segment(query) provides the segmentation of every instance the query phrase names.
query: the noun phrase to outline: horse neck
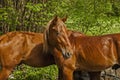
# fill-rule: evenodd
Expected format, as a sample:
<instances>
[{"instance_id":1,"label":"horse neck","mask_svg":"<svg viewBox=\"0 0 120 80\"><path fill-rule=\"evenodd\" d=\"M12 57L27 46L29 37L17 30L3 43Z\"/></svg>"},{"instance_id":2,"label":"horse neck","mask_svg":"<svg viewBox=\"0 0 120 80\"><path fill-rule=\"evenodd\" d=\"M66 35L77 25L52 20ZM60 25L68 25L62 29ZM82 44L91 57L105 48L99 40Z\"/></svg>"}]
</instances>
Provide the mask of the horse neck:
<instances>
[{"instance_id":1,"label":"horse neck","mask_svg":"<svg viewBox=\"0 0 120 80\"><path fill-rule=\"evenodd\" d=\"M48 49L50 48L48 48L47 52L43 50L43 46L42 45L41 52L39 55L39 59L41 62L43 66L48 66L54 64L55 64L54 58L52 54L49 52L52 52ZM40 63L40 65L41 65L41 64Z\"/></svg>"},{"instance_id":2,"label":"horse neck","mask_svg":"<svg viewBox=\"0 0 120 80\"><path fill-rule=\"evenodd\" d=\"M55 64L54 58L52 54L50 53L45 54L47 53L44 54L43 52L42 62L43 60L43 66L48 66L54 64Z\"/></svg>"},{"instance_id":3,"label":"horse neck","mask_svg":"<svg viewBox=\"0 0 120 80\"><path fill-rule=\"evenodd\" d=\"M53 56L49 53L43 53L41 48L40 50L37 51L39 52L35 52L34 54L34 52L30 54L30 55L27 60L24 60L23 63L29 65L29 66L38 67L43 67L48 66L54 64L55 64Z\"/></svg>"}]
</instances>

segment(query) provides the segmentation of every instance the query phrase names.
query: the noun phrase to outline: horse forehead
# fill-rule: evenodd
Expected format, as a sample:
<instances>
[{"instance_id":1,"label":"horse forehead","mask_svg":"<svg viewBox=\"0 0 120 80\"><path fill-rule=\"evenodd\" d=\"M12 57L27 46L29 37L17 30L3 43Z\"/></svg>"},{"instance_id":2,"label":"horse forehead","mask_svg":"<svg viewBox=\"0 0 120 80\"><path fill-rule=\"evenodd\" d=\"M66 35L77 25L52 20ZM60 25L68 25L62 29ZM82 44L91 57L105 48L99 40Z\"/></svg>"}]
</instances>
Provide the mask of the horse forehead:
<instances>
[{"instance_id":1,"label":"horse forehead","mask_svg":"<svg viewBox=\"0 0 120 80\"><path fill-rule=\"evenodd\" d=\"M63 31L64 33L66 30L65 25L61 23L58 23L56 27L58 31L59 32Z\"/></svg>"}]
</instances>

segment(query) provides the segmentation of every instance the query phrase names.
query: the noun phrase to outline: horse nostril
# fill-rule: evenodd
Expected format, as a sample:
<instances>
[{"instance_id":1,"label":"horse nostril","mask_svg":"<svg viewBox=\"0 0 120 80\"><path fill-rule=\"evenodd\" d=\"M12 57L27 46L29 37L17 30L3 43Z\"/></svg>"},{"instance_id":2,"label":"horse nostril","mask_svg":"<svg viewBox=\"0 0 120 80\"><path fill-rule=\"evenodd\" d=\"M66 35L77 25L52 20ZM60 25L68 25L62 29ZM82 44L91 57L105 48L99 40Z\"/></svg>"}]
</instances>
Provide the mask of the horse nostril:
<instances>
[{"instance_id":1,"label":"horse nostril","mask_svg":"<svg viewBox=\"0 0 120 80\"><path fill-rule=\"evenodd\" d=\"M72 52L68 51L64 49L62 49L62 53L64 58L70 58L72 56Z\"/></svg>"}]
</instances>

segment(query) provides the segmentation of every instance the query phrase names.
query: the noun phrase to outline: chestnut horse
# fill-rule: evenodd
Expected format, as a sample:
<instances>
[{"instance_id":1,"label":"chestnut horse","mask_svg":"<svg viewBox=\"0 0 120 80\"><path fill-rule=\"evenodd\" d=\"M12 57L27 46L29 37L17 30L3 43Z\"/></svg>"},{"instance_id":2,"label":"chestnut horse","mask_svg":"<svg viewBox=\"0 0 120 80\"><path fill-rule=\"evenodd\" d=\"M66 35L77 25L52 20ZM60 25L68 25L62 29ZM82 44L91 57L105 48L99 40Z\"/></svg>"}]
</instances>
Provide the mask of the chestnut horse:
<instances>
[{"instance_id":1,"label":"chestnut horse","mask_svg":"<svg viewBox=\"0 0 120 80\"><path fill-rule=\"evenodd\" d=\"M48 66L54 64L54 59L52 55L51 54L47 54L47 55L43 53L43 34L39 33L27 32L10 32L1 36L0 37L0 68L1 66L0 75L0 80L4 80L8 79L9 75L14 68L15 67L20 64L22 63L26 64L30 66L37 67L41 67Z\"/></svg>"},{"instance_id":2,"label":"chestnut horse","mask_svg":"<svg viewBox=\"0 0 120 80\"><path fill-rule=\"evenodd\" d=\"M57 65L61 71L62 75L63 75L61 80L73 80L73 74L74 70L86 71L92 73L92 74L94 78L90 80L100 80L100 75L101 71L113 66L115 64L119 64L120 62L119 60L120 56L120 34L112 34L100 36L85 36L81 37L77 36L70 35L72 36L68 36L68 32L66 27L64 23L60 18L56 16L54 19L50 20L50 21L47 26L48 26L45 32L44 37L45 41L46 41L44 45L47 52L49 48L50 49ZM98 76L94 76L94 74L94 73L98 73Z\"/></svg>"}]
</instances>

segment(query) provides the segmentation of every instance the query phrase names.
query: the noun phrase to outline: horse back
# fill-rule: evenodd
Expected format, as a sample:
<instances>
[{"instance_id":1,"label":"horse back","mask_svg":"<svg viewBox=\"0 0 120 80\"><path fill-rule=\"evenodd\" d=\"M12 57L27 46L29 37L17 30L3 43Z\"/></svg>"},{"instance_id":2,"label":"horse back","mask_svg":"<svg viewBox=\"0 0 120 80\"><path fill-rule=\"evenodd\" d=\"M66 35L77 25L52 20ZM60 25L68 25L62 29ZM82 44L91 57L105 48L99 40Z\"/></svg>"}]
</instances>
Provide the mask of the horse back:
<instances>
[{"instance_id":1,"label":"horse back","mask_svg":"<svg viewBox=\"0 0 120 80\"><path fill-rule=\"evenodd\" d=\"M25 32L10 32L5 34L1 36L0 37L0 61L1 61L0 63L4 66L6 66L14 64L18 64L19 62L19 61L28 59L32 54L33 56L33 53L37 53L36 54L40 52L36 47L39 45L41 46L43 42L43 38L42 37L43 35L39 33ZM41 47L40 51L42 49Z\"/></svg>"},{"instance_id":2,"label":"horse back","mask_svg":"<svg viewBox=\"0 0 120 80\"><path fill-rule=\"evenodd\" d=\"M106 35L102 36L88 36L78 37L74 38L75 42L74 40L75 51L74 49L76 57L79 65L78 64L79 68L83 69L96 70L96 71L98 70L102 70L107 68L117 63L118 63L118 59L117 48L116 42L113 37L112 35Z\"/></svg>"},{"instance_id":3,"label":"horse back","mask_svg":"<svg viewBox=\"0 0 120 80\"><path fill-rule=\"evenodd\" d=\"M17 40L16 41L20 39L21 38L23 38L27 40L27 39L31 39L32 42L35 43L43 41L43 39L41 39L43 35L41 33L27 32L19 32L15 31L17 32L9 32L1 36L0 37L0 44L4 44L13 40Z\"/></svg>"}]
</instances>

